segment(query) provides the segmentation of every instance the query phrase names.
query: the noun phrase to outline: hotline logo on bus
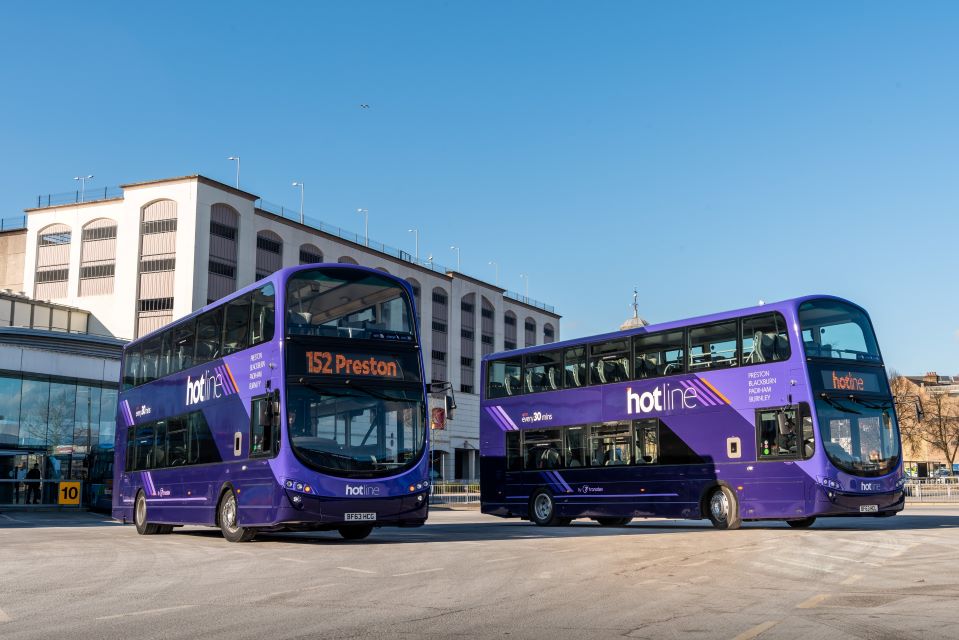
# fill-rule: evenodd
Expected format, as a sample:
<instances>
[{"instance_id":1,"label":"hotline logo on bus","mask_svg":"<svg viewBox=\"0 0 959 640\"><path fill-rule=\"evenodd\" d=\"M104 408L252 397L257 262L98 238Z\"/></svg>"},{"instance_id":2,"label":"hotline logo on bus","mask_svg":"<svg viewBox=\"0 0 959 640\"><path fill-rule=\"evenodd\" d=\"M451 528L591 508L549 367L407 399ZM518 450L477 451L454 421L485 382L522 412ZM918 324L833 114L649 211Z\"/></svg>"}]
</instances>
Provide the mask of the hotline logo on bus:
<instances>
[{"instance_id":1,"label":"hotline logo on bus","mask_svg":"<svg viewBox=\"0 0 959 640\"><path fill-rule=\"evenodd\" d=\"M323 351L306 351L305 354L308 374L317 375L357 375L384 378L398 379L402 377L399 364L395 359L372 356L355 357L348 355Z\"/></svg>"},{"instance_id":2,"label":"hotline logo on bus","mask_svg":"<svg viewBox=\"0 0 959 640\"><path fill-rule=\"evenodd\" d=\"M237 386L228 366L225 364L215 367L212 371L208 369L198 379L188 376L186 384L186 405L190 406L237 393Z\"/></svg>"}]
</instances>

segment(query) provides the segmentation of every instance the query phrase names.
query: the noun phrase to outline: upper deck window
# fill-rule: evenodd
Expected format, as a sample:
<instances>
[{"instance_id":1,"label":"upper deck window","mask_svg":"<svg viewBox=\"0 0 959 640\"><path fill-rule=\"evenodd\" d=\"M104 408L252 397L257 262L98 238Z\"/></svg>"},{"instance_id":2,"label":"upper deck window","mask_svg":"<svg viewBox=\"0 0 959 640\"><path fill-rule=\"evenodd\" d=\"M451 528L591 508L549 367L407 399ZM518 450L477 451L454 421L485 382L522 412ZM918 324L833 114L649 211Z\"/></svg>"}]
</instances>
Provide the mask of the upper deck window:
<instances>
[{"instance_id":1,"label":"upper deck window","mask_svg":"<svg viewBox=\"0 0 959 640\"><path fill-rule=\"evenodd\" d=\"M684 335L682 330L667 332L634 336L635 356L635 378L640 379L657 377L682 373L684 364Z\"/></svg>"},{"instance_id":2,"label":"upper deck window","mask_svg":"<svg viewBox=\"0 0 959 640\"><path fill-rule=\"evenodd\" d=\"M788 359L790 355L790 349L785 320L780 313L770 313L743 319L742 323L743 359L743 364L757 364Z\"/></svg>"},{"instance_id":3,"label":"upper deck window","mask_svg":"<svg viewBox=\"0 0 959 640\"><path fill-rule=\"evenodd\" d=\"M288 283L287 308L287 333L291 335L304 335L343 338L413 341L413 327L409 299L401 284L389 278L364 271L339 268L325 268L302 271L291 277Z\"/></svg>"},{"instance_id":4,"label":"upper deck window","mask_svg":"<svg viewBox=\"0 0 959 640\"><path fill-rule=\"evenodd\" d=\"M689 330L689 371L734 367L738 365L739 352L737 334L737 322L733 320L716 324L694 327Z\"/></svg>"},{"instance_id":5,"label":"upper deck window","mask_svg":"<svg viewBox=\"0 0 959 640\"><path fill-rule=\"evenodd\" d=\"M630 378L630 343L628 338L625 338L591 345L590 350L590 384L602 384L626 381Z\"/></svg>"},{"instance_id":6,"label":"upper deck window","mask_svg":"<svg viewBox=\"0 0 959 640\"><path fill-rule=\"evenodd\" d=\"M870 320L864 311L850 304L836 300L823 299L806 302L799 307L799 317L805 352L808 357L853 360L867 362L882 362Z\"/></svg>"},{"instance_id":7,"label":"upper deck window","mask_svg":"<svg viewBox=\"0 0 959 640\"><path fill-rule=\"evenodd\" d=\"M487 384L488 388L487 398L494 398L522 394L522 358L518 356L495 361L488 362Z\"/></svg>"},{"instance_id":8,"label":"upper deck window","mask_svg":"<svg viewBox=\"0 0 959 640\"><path fill-rule=\"evenodd\" d=\"M546 352L531 354L526 357L525 379L528 392L535 392L562 389L562 351L556 351Z\"/></svg>"}]
</instances>

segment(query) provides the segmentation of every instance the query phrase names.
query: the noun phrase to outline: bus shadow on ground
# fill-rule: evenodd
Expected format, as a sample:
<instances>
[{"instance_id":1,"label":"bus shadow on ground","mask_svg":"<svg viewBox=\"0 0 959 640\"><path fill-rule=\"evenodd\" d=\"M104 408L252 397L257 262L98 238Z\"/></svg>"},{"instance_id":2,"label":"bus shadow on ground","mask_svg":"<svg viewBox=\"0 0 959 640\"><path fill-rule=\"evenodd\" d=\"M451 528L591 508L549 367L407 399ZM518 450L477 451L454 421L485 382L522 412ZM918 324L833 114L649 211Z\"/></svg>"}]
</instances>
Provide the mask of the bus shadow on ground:
<instances>
[{"instance_id":1,"label":"bus shadow on ground","mask_svg":"<svg viewBox=\"0 0 959 640\"><path fill-rule=\"evenodd\" d=\"M72 528L105 527L124 526L120 522L112 519L109 515L92 512L72 512L13 510L0 509L0 529L5 528Z\"/></svg>"},{"instance_id":2,"label":"bus shadow on ground","mask_svg":"<svg viewBox=\"0 0 959 640\"><path fill-rule=\"evenodd\" d=\"M541 539L600 538L614 536L655 535L689 533L712 533L726 536L738 534L734 531L718 531L706 521L666 521L662 520L636 521L626 526L604 527L585 519L564 527L540 527L524 522L455 523L427 525L413 529L384 528L375 530L368 538L358 541L343 540L336 531L306 532L264 532L257 535L254 542L306 545L417 544L440 542L478 542ZM959 516L933 515L911 515L880 519L862 518L826 518L819 520L809 529L793 529L782 521L768 521L746 522L740 531L759 530L776 530L800 534L821 531L882 531L887 532L959 528ZM222 535L216 528L177 529L174 535L218 538Z\"/></svg>"}]
</instances>

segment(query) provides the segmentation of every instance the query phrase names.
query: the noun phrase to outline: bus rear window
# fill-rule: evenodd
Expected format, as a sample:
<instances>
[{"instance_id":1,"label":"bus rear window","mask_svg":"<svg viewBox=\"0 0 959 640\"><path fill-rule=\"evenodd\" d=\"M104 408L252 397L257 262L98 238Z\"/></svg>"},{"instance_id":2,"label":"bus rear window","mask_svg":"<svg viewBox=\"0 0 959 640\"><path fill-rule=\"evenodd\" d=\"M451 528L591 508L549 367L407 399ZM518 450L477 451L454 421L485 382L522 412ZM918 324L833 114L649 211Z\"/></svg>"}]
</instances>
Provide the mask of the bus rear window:
<instances>
[{"instance_id":1,"label":"bus rear window","mask_svg":"<svg viewBox=\"0 0 959 640\"><path fill-rule=\"evenodd\" d=\"M518 357L488 362L487 383L487 398L495 398L522 394L522 359Z\"/></svg>"}]
</instances>

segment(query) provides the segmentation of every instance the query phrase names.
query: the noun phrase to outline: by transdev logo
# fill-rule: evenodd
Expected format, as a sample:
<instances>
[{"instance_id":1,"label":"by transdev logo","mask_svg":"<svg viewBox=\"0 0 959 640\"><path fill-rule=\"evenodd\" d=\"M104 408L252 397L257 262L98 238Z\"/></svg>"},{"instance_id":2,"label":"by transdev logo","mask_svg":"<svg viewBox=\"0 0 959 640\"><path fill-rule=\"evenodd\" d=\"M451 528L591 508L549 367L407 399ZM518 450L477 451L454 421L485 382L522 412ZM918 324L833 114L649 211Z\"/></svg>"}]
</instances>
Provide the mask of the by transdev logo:
<instances>
[{"instance_id":1,"label":"by transdev logo","mask_svg":"<svg viewBox=\"0 0 959 640\"><path fill-rule=\"evenodd\" d=\"M345 488L345 494L348 496L378 496L380 493L380 489L378 486L366 485L351 485L347 484Z\"/></svg>"},{"instance_id":2,"label":"by transdev logo","mask_svg":"<svg viewBox=\"0 0 959 640\"><path fill-rule=\"evenodd\" d=\"M626 389L627 403L627 413L631 415L656 412L668 411L676 409L690 409L698 406L697 390L693 387L688 388L672 387L668 382L649 391L638 393L632 391L631 387Z\"/></svg>"},{"instance_id":3,"label":"by transdev logo","mask_svg":"<svg viewBox=\"0 0 959 640\"><path fill-rule=\"evenodd\" d=\"M153 410L148 406L144 404L139 407L136 411L135 416L139 418L151 414Z\"/></svg>"}]
</instances>

